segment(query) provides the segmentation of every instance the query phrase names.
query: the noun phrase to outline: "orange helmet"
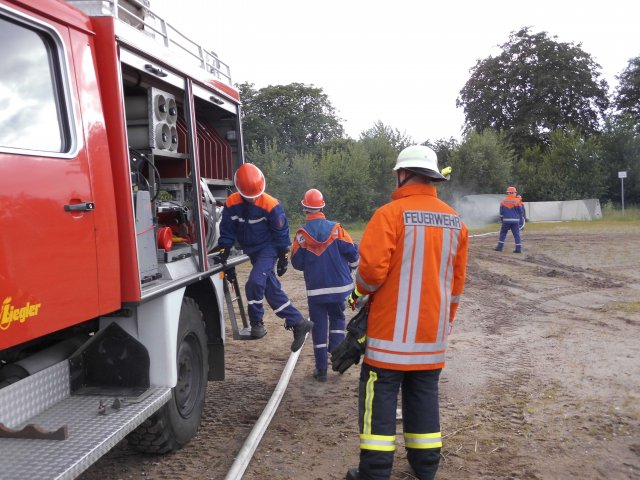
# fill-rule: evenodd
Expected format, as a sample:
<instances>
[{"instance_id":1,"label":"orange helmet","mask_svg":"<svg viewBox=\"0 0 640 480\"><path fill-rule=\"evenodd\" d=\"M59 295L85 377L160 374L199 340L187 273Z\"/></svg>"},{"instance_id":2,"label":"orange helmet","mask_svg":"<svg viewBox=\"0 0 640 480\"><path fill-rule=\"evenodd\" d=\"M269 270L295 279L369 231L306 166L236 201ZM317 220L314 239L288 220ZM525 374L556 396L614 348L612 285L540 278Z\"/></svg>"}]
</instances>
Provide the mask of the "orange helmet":
<instances>
[{"instance_id":1,"label":"orange helmet","mask_svg":"<svg viewBox=\"0 0 640 480\"><path fill-rule=\"evenodd\" d=\"M305 208L310 209L319 209L324 208L325 204L322 193L316 189L310 189L305 193L301 203Z\"/></svg>"},{"instance_id":2,"label":"orange helmet","mask_svg":"<svg viewBox=\"0 0 640 480\"><path fill-rule=\"evenodd\" d=\"M238 191L243 197L251 199L257 198L264 193L266 184L264 175L260 169L254 165L248 163L240 166L234 176L234 183Z\"/></svg>"},{"instance_id":3,"label":"orange helmet","mask_svg":"<svg viewBox=\"0 0 640 480\"><path fill-rule=\"evenodd\" d=\"M509 186L506 192L509 194L516 194L517 191L515 187L511 186Z\"/></svg>"}]
</instances>

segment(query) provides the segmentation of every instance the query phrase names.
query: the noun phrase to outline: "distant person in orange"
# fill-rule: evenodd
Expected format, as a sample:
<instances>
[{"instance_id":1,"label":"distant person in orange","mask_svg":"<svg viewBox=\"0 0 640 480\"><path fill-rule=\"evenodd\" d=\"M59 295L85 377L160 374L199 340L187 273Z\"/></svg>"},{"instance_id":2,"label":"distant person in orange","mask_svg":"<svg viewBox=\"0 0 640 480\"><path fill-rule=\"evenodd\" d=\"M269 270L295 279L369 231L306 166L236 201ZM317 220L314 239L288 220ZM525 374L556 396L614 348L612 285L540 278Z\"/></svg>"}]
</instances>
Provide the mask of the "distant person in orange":
<instances>
[{"instance_id":1,"label":"distant person in orange","mask_svg":"<svg viewBox=\"0 0 640 480\"><path fill-rule=\"evenodd\" d=\"M360 467L348 470L347 479L381 480L390 478L394 458L398 393L402 389L403 430L408 461L418 479L434 479L438 468L442 443L439 418L438 382L445 360L447 342L465 283L468 248L468 230L455 210L438 198L435 183L448 180L438 169L436 153L427 146L417 145L401 150L395 166L397 188L391 195L392 201L376 211L365 229L359 248L360 260L356 276L356 287L348 298L349 305L354 305L362 294L371 296L366 332L366 347L360 375L359 395Z\"/></svg>"},{"instance_id":2,"label":"distant person in orange","mask_svg":"<svg viewBox=\"0 0 640 480\"><path fill-rule=\"evenodd\" d=\"M511 231L514 237L515 245L514 253L522 253L522 245L520 233L520 229L524 222L524 207L520 199L516 196L517 192L515 187L509 186L507 189L507 194L500 203L500 217L502 224L499 236L499 240L495 248L496 251L503 251L505 240L508 232Z\"/></svg>"}]
</instances>

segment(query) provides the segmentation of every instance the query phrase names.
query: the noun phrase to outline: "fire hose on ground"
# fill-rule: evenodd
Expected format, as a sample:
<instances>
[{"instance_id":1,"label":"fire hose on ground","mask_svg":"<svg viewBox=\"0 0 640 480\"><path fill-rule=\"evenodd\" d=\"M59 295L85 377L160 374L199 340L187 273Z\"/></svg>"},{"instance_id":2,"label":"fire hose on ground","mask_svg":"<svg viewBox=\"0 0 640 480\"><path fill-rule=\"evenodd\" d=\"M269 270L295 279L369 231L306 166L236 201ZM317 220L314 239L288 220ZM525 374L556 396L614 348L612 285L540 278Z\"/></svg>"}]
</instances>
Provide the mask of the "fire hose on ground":
<instances>
[{"instance_id":1,"label":"fire hose on ground","mask_svg":"<svg viewBox=\"0 0 640 480\"><path fill-rule=\"evenodd\" d=\"M240 480L249 464L260 441L275 413L285 392L301 351L301 347L297 352L292 352L270 399L246 440L236 458L231 468L227 474L224 480Z\"/></svg>"}]
</instances>

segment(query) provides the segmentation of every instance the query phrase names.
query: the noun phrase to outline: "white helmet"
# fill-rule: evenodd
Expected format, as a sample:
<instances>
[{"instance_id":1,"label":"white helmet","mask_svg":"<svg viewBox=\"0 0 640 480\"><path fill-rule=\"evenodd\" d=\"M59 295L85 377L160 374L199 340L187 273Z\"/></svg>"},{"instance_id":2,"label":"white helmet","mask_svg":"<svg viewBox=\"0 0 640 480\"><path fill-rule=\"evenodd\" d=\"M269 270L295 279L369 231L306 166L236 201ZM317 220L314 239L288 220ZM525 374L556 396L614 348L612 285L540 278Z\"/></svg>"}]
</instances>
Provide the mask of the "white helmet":
<instances>
[{"instance_id":1,"label":"white helmet","mask_svg":"<svg viewBox=\"0 0 640 480\"><path fill-rule=\"evenodd\" d=\"M398 156L394 170L405 169L421 175L429 177L434 181L438 182L447 180L448 179L439 172L436 153L429 147L421 145L416 145L408 147L401 151Z\"/></svg>"}]
</instances>

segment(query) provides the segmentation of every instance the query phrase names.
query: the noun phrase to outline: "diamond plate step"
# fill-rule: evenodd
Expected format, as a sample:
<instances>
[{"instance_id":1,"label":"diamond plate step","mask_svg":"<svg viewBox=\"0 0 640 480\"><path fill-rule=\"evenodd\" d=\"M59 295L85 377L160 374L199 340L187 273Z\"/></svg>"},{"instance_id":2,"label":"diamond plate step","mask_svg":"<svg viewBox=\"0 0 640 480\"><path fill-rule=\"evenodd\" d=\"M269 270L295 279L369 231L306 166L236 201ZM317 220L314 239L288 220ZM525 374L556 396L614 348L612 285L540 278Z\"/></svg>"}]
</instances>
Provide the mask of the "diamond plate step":
<instances>
[{"instance_id":1,"label":"diamond plate step","mask_svg":"<svg viewBox=\"0 0 640 480\"><path fill-rule=\"evenodd\" d=\"M0 438L0 478L15 479L72 479L76 477L112 448L128 434L159 409L171 398L171 389L167 387L153 387L136 400L120 397L123 406L117 411L110 409L108 416L97 413L100 400L107 406L112 406L115 397L103 396L78 396L69 394L69 363L65 361L0 390L0 422L13 429L19 429L28 424L35 424L46 430L56 430L66 424L68 431L67 440L19 439Z\"/></svg>"}]
</instances>

